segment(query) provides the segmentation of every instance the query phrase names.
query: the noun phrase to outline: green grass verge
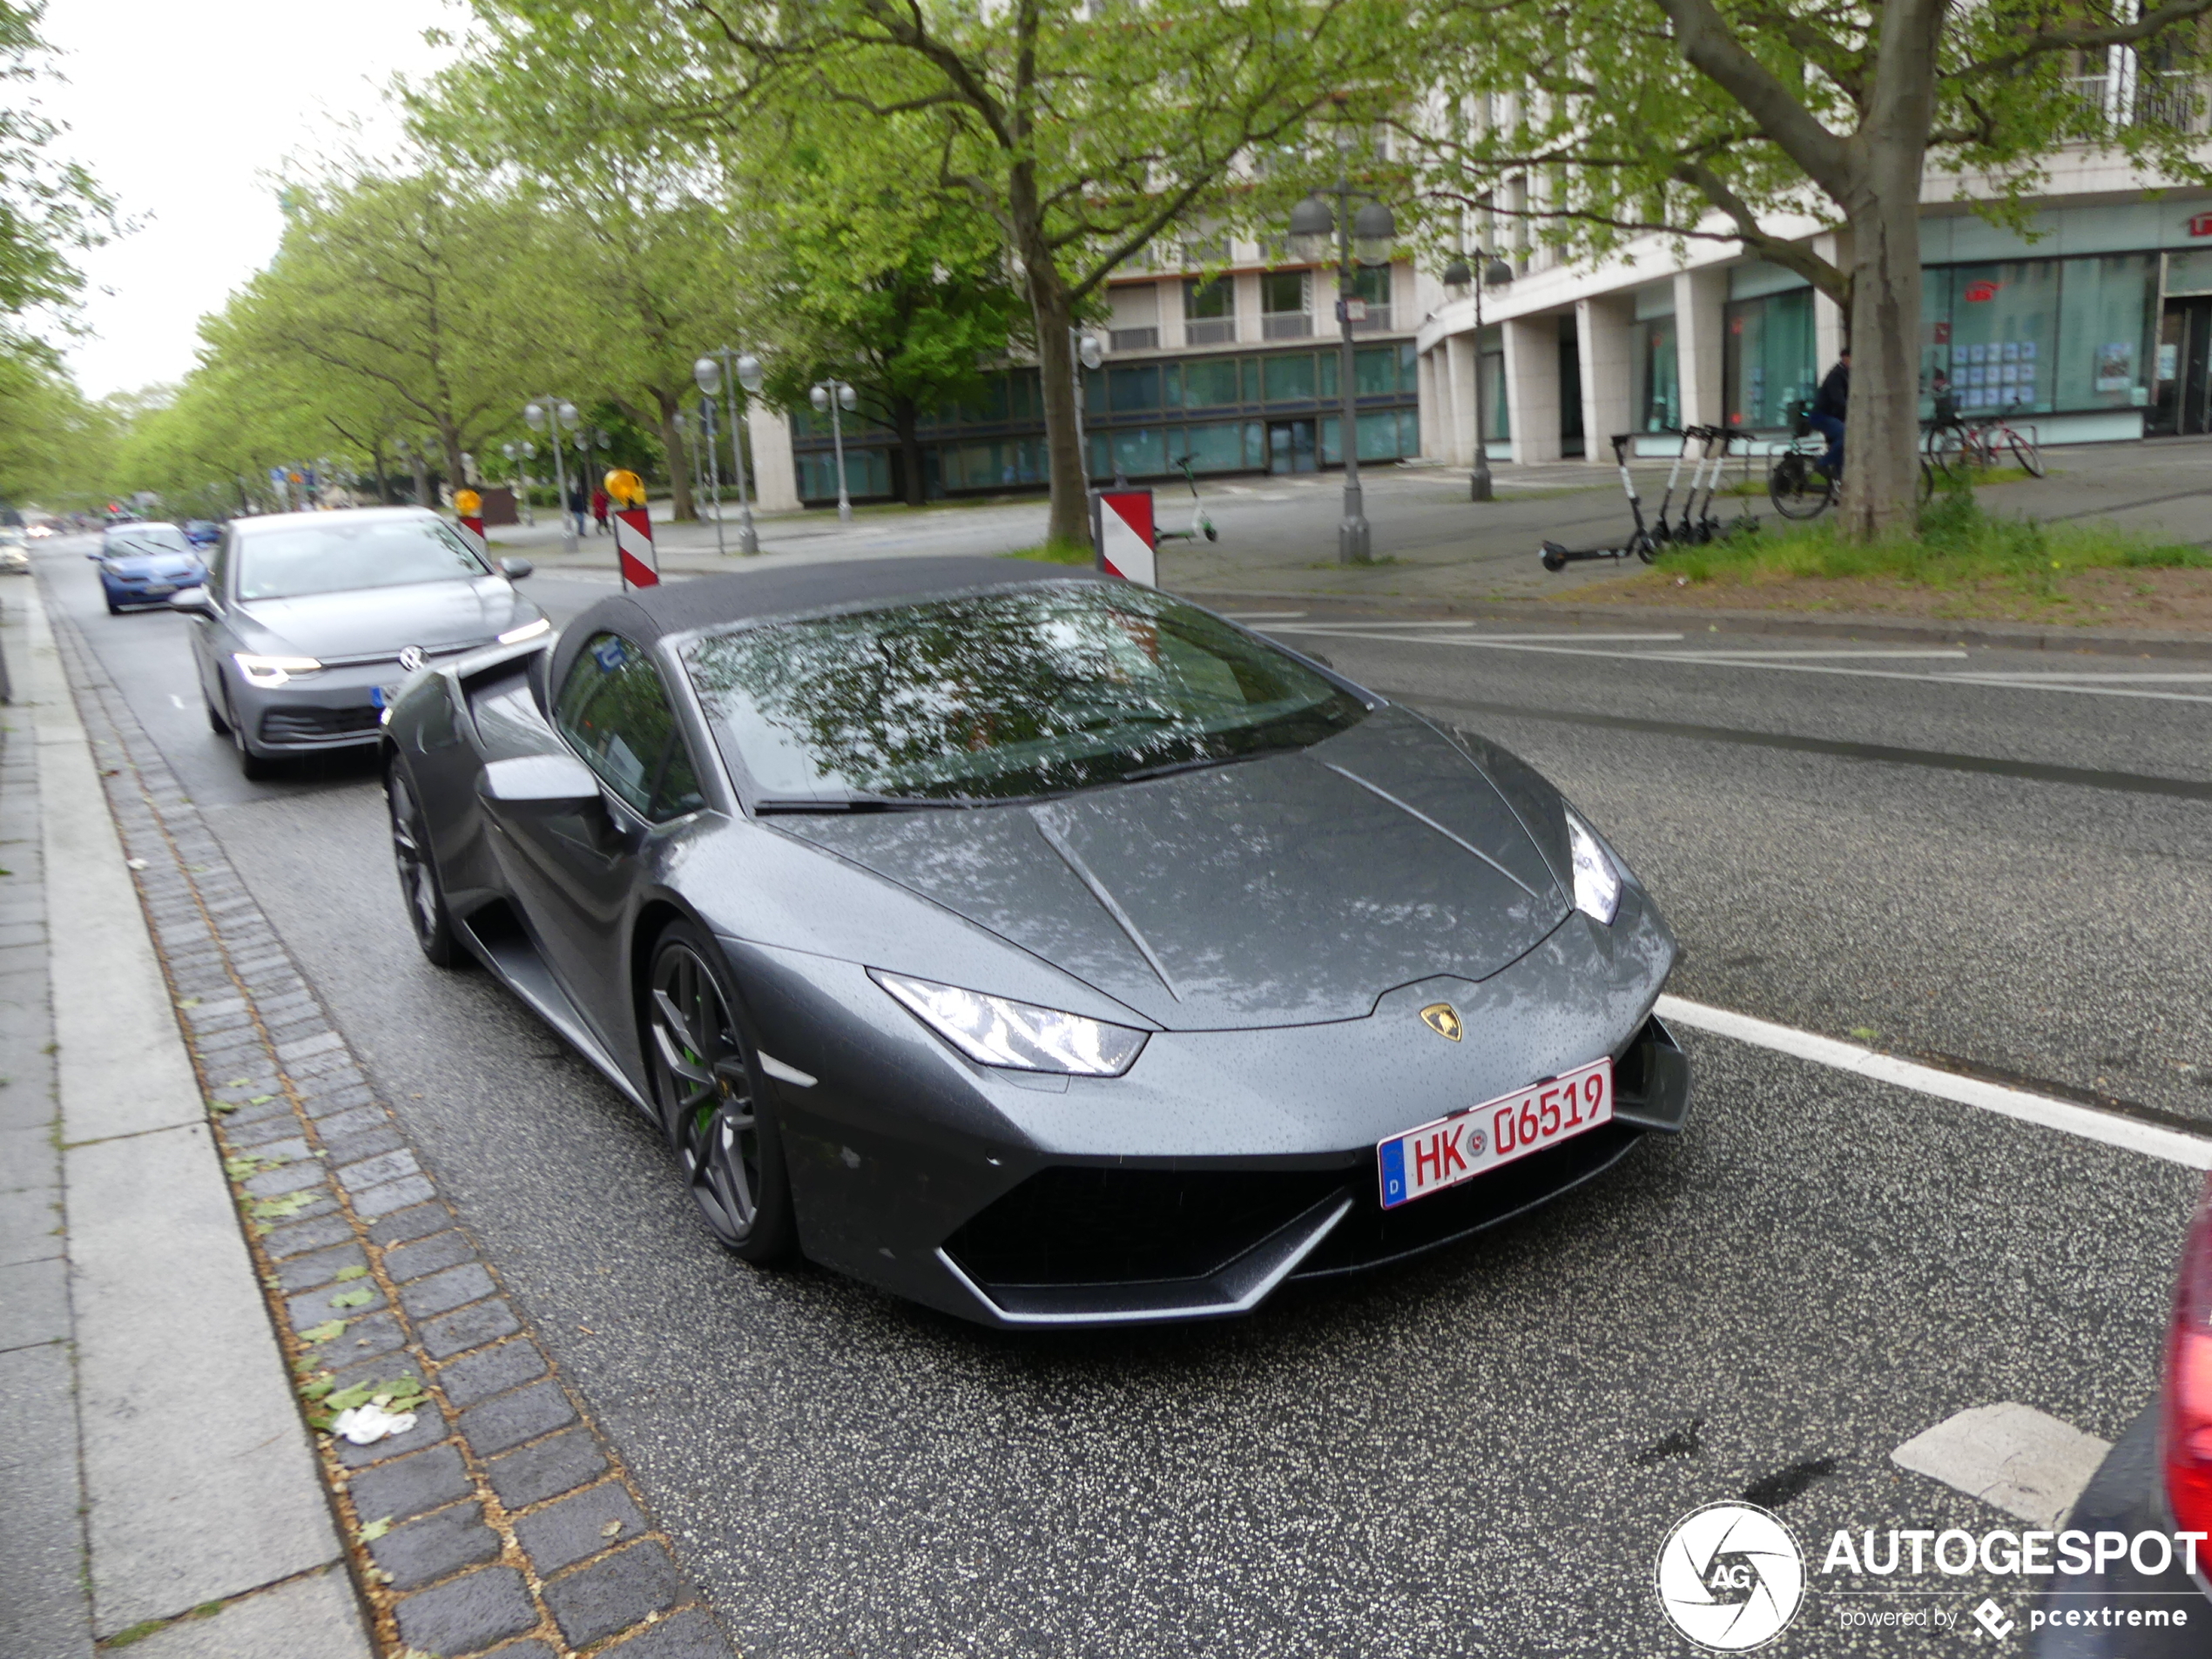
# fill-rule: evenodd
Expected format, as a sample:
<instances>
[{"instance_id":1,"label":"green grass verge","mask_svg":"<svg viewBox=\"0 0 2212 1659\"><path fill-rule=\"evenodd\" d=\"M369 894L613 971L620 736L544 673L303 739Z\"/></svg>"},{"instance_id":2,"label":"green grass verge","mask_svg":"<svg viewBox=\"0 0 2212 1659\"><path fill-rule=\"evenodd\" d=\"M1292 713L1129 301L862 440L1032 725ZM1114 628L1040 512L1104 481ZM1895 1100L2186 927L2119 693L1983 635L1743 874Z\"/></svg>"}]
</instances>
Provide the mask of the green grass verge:
<instances>
[{"instance_id":1,"label":"green grass verge","mask_svg":"<svg viewBox=\"0 0 2212 1659\"><path fill-rule=\"evenodd\" d=\"M1706 545L1667 550L1657 562L1660 570L1693 582L1748 584L1795 578L1876 579L1935 588L1959 588L1994 583L2027 593L2056 597L2060 582L2068 575L2099 570L2212 568L2212 551L2105 527L1993 516L1983 509L1970 486L1946 488L1922 509L1919 532L1861 543L1844 539L1831 516L1800 525L1770 516L1759 529Z\"/></svg>"},{"instance_id":2,"label":"green grass verge","mask_svg":"<svg viewBox=\"0 0 2212 1659\"><path fill-rule=\"evenodd\" d=\"M1048 543L1005 553L1001 557L1028 560L1067 565L1090 565L1096 563L1093 550L1085 543Z\"/></svg>"}]
</instances>

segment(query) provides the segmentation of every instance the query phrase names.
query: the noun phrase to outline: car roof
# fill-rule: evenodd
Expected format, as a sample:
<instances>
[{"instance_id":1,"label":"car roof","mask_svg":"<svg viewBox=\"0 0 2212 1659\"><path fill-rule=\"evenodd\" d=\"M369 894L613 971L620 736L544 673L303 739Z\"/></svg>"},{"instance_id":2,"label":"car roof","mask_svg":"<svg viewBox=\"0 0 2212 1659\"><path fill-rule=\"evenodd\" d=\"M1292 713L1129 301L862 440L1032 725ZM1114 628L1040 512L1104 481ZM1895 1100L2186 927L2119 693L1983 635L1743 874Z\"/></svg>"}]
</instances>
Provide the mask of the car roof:
<instances>
[{"instance_id":1,"label":"car roof","mask_svg":"<svg viewBox=\"0 0 2212 1659\"><path fill-rule=\"evenodd\" d=\"M987 587L1108 578L1088 568L1049 566L1033 561L988 557L907 557L832 561L763 570L729 573L648 588L599 601L564 628L552 663L552 684L559 685L584 643L602 631L616 632L650 650L660 637L759 618L832 610L860 604L920 600Z\"/></svg>"},{"instance_id":2,"label":"car roof","mask_svg":"<svg viewBox=\"0 0 2212 1659\"><path fill-rule=\"evenodd\" d=\"M231 532L250 536L300 528L329 527L334 520L349 524L380 521L396 522L428 520L442 523L439 515L427 508L409 505L343 509L338 512L312 511L261 515L232 520Z\"/></svg>"},{"instance_id":3,"label":"car roof","mask_svg":"<svg viewBox=\"0 0 2212 1659\"><path fill-rule=\"evenodd\" d=\"M170 521L158 521L139 520L107 525L103 534L111 534L120 531L136 532L150 529L181 529L179 525Z\"/></svg>"}]
</instances>

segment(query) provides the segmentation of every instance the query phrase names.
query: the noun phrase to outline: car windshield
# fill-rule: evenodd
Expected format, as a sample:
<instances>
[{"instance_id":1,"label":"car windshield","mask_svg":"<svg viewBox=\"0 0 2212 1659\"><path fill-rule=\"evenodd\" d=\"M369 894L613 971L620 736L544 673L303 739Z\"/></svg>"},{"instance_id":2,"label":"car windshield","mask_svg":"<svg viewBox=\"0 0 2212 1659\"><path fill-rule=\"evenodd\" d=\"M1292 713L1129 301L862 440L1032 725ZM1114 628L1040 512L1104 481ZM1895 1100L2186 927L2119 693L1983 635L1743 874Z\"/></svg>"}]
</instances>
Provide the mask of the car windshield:
<instances>
[{"instance_id":1,"label":"car windshield","mask_svg":"<svg viewBox=\"0 0 2212 1659\"><path fill-rule=\"evenodd\" d=\"M183 532L173 525L146 524L112 528L105 534L104 553L112 556L134 556L170 553L191 553L193 549Z\"/></svg>"},{"instance_id":2,"label":"car windshield","mask_svg":"<svg viewBox=\"0 0 2212 1659\"><path fill-rule=\"evenodd\" d=\"M443 522L428 518L351 520L334 513L328 523L254 532L240 538L238 551L238 597L249 601L481 577L489 574L486 566Z\"/></svg>"},{"instance_id":3,"label":"car windshield","mask_svg":"<svg viewBox=\"0 0 2212 1659\"><path fill-rule=\"evenodd\" d=\"M700 637L685 651L686 666L726 752L753 779L765 802L790 806L1004 800L1096 786L1163 770L1240 759L1311 745L1358 722L1366 711L1361 700L1281 651L1204 611L1152 590L1123 583L1084 581L1006 590L813 619L759 624Z\"/></svg>"}]
</instances>

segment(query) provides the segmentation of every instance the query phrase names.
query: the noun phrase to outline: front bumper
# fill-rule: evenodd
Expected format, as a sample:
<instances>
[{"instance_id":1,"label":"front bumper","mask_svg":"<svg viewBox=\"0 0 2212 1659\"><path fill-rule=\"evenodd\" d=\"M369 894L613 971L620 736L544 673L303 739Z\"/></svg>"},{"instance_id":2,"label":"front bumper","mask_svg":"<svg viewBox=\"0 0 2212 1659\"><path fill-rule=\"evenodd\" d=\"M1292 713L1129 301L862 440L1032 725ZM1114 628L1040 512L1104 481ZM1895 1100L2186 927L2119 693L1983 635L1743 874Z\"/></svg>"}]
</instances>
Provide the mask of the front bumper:
<instances>
[{"instance_id":1,"label":"front bumper","mask_svg":"<svg viewBox=\"0 0 2212 1659\"><path fill-rule=\"evenodd\" d=\"M773 1083L805 1249L814 1260L962 1317L999 1325L1138 1323L1224 1317L1249 1311L1288 1278L1350 1272L1410 1257L1506 1221L1603 1172L1650 1132L1680 1129L1690 1092L1687 1059L1649 1011L1674 955L1666 932L1637 897L1609 930L1575 915L1521 961L1480 983L1440 977L1388 992L1365 1019L1275 1029L1157 1033L1128 1075L1119 1079L1043 1078L971 1066L900 1013L855 966L725 940L768 1049L816 1084ZM1616 1122L1388 1213L1379 1205L1375 1146L1383 1138L1603 1055L1616 1057ZM1451 1000L1465 1020L1466 1042L1444 1042L1419 1023L1419 1008Z\"/></svg>"},{"instance_id":2,"label":"front bumper","mask_svg":"<svg viewBox=\"0 0 2212 1659\"><path fill-rule=\"evenodd\" d=\"M2179 1561L2157 1575L2140 1574L2125 1556L2101 1575L2056 1576L2037 1598L2031 1615L2031 1659L2199 1659L2212 1648L2212 1598ZM2155 1402L2134 1420L2097 1471L2063 1524L2071 1530L2118 1532L2131 1539L2143 1532L2173 1534L2175 1526L2166 1504L2158 1448L2159 1410ZM2212 1558L2212 1546L2199 1544L2200 1564Z\"/></svg>"},{"instance_id":3,"label":"front bumper","mask_svg":"<svg viewBox=\"0 0 2212 1659\"><path fill-rule=\"evenodd\" d=\"M378 742L382 711L374 700L375 688L395 686L408 677L395 660L382 663L328 668L273 688L252 685L231 665L225 666L234 711L256 752L267 753L307 753Z\"/></svg>"},{"instance_id":4,"label":"front bumper","mask_svg":"<svg viewBox=\"0 0 2212 1659\"><path fill-rule=\"evenodd\" d=\"M119 606L167 607L172 593L202 586L204 577L195 574L186 578L155 580L151 578L134 580L102 576L102 585L108 603Z\"/></svg>"}]
</instances>

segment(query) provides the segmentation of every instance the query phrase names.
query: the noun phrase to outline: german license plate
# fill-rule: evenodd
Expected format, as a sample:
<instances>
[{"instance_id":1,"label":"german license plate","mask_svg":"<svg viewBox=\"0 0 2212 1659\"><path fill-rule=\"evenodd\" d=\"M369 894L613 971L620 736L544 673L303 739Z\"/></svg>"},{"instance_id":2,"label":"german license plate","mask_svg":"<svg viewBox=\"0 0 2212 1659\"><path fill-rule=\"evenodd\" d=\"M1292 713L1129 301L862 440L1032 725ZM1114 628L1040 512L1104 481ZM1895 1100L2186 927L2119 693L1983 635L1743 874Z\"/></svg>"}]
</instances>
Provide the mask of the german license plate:
<instances>
[{"instance_id":1,"label":"german license plate","mask_svg":"<svg viewBox=\"0 0 2212 1659\"><path fill-rule=\"evenodd\" d=\"M1614 1106L1612 1059L1606 1058L1379 1142L1378 1154L1382 1208L1391 1209L1460 1184L1610 1121Z\"/></svg>"},{"instance_id":2,"label":"german license plate","mask_svg":"<svg viewBox=\"0 0 2212 1659\"><path fill-rule=\"evenodd\" d=\"M371 688L370 696L372 705L381 710L391 707L396 700L401 689L401 685L395 684L388 685L375 685Z\"/></svg>"},{"instance_id":3,"label":"german license plate","mask_svg":"<svg viewBox=\"0 0 2212 1659\"><path fill-rule=\"evenodd\" d=\"M166 596L176 590L173 585L152 583L148 583L143 590L150 596Z\"/></svg>"}]
</instances>

